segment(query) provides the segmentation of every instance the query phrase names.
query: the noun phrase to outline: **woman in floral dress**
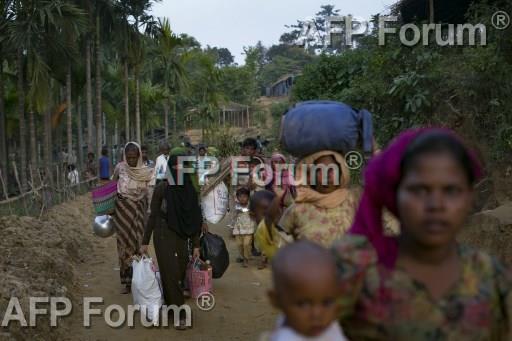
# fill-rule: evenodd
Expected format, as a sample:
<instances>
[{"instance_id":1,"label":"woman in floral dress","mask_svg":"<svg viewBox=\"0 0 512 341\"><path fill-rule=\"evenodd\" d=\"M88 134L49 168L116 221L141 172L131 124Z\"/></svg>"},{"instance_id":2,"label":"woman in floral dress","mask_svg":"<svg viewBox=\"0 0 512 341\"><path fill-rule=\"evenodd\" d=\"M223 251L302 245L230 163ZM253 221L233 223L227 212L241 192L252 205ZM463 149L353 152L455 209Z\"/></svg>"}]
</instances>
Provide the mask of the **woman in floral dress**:
<instances>
[{"instance_id":1,"label":"woman in floral dress","mask_svg":"<svg viewBox=\"0 0 512 341\"><path fill-rule=\"evenodd\" d=\"M350 173L342 154L332 151L322 151L302 159L297 166L295 178L297 196L294 203L287 208L277 225L296 240L305 239L315 242L325 247L330 247L334 241L343 237L352 224L358 200L357 194L349 188L350 182ZM325 172L320 171L322 166L332 168Z\"/></svg>"},{"instance_id":2,"label":"woman in floral dress","mask_svg":"<svg viewBox=\"0 0 512 341\"><path fill-rule=\"evenodd\" d=\"M407 131L369 164L365 173L365 190L353 225L348 235L333 248L341 277L342 303L340 322L350 340L512 340L512 275L501 263L485 253L457 243L456 237L464 225L472 209L473 186L482 175L481 167L476 159L455 134L448 130L434 129ZM397 237L387 237L383 231L382 211L385 207L400 219L402 233Z\"/></svg>"}]
</instances>

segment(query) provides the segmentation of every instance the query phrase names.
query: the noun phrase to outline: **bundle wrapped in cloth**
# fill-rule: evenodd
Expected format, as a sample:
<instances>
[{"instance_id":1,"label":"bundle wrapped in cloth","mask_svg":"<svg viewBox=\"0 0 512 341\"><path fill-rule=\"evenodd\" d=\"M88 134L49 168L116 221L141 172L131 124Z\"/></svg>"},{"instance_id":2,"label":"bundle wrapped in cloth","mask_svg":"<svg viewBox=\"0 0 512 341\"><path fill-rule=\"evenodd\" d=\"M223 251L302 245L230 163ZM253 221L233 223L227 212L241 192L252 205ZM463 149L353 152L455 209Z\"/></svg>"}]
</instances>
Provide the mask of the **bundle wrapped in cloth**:
<instances>
[{"instance_id":1,"label":"bundle wrapped in cloth","mask_svg":"<svg viewBox=\"0 0 512 341\"><path fill-rule=\"evenodd\" d=\"M286 151L294 156L301 158L319 151L326 150L336 151L344 154L357 149L371 154L373 146L373 126L371 113L365 110L357 110L341 102L329 101L309 101L299 103L285 114L282 120L280 138L281 144Z\"/></svg>"}]
</instances>

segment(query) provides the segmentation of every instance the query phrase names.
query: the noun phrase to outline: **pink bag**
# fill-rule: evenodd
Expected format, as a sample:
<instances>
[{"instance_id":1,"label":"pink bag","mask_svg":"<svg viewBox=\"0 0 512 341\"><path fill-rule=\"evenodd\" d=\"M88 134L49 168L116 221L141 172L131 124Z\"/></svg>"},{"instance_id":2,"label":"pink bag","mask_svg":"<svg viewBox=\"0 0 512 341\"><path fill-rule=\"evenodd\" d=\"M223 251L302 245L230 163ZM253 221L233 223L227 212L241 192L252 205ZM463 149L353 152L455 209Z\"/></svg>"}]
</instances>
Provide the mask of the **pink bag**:
<instances>
[{"instance_id":1,"label":"pink bag","mask_svg":"<svg viewBox=\"0 0 512 341\"><path fill-rule=\"evenodd\" d=\"M111 182L96 188L92 190L92 199L95 210L97 215L112 214L114 210L115 206L115 202L117 195L117 181L111 181Z\"/></svg>"},{"instance_id":2,"label":"pink bag","mask_svg":"<svg viewBox=\"0 0 512 341\"><path fill-rule=\"evenodd\" d=\"M188 282L190 293L192 298L196 298L200 296L204 293L211 293L213 290L213 278L212 267L204 262L198 258L196 258L191 260L187 267L186 276Z\"/></svg>"}]
</instances>

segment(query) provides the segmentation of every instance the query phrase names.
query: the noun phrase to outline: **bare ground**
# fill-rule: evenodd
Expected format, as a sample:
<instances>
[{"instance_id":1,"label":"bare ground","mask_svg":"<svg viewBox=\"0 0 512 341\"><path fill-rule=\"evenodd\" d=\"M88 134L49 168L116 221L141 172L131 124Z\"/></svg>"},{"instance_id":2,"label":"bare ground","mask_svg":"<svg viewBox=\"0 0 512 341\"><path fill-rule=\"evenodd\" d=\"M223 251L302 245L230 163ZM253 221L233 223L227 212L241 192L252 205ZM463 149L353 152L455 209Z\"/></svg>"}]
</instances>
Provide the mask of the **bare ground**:
<instances>
[{"instance_id":1,"label":"bare ground","mask_svg":"<svg viewBox=\"0 0 512 341\"><path fill-rule=\"evenodd\" d=\"M83 315L81 306L75 311L72 340L121 340L125 341L134 340L156 340L171 339L204 341L209 340L256 340L262 331L270 329L275 321L275 315L266 298L266 292L270 283L270 275L269 270L257 270L255 260L249 269L245 269L235 262L237 254L234 242L228 238L227 229L220 224L211 228L212 232L222 235L227 242L231 257L231 264L223 278L214 281L215 308L211 311L205 312L198 309L195 300L191 299L186 302L192 307L193 328L186 331L177 331L172 328L146 328L135 321L135 328L123 327L116 329L107 326L103 317L92 318L92 328L86 329L81 324ZM86 263L79 267L81 288L78 297L103 297L106 304L97 306L104 311L106 306L110 304L118 304L126 308L132 301L131 295L123 295L119 294L120 289L115 238L101 239L91 235L89 237L94 245L94 250ZM152 249L151 254L155 255Z\"/></svg>"}]
</instances>

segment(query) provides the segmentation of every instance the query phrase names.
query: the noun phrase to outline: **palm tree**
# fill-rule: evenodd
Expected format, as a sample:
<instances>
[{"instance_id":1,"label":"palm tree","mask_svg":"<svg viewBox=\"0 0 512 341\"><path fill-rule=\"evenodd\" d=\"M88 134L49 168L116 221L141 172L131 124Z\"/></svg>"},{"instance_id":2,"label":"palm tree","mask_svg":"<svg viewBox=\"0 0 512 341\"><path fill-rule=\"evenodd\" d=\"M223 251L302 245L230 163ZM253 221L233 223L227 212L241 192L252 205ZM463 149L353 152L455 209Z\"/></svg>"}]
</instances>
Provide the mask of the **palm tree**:
<instances>
[{"instance_id":1,"label":"palm tree","mask_svg":"<svg viewBox=\"0 0 512 341\"><path fill-rule=\"evenodd\" d=\"M95 25L95 20L94 1L83 0L79 1L79 7L86 11L88 25L87 32L83 35L84 43L85 65L85 101L87 125L87 152L94 152L94 141L95 141L93 132L94 122L93 110L92 91L92 59L91 55L92 51L92 38Z\"/></svg>"},{"instance_id":2,"label":"palm tree","mask_svg":"<svg viewBox=\"0 0 512 341\"><path fill-rule=\"evenodd\" d=\"M182 39L177 36L172 32L168 19L159 19L158 27L156 37L156 47L154 52L154 56L157 62L157 75L167 93L167 95L163 105L164 109L164 114L165 138L168 139L168 117L171 104L174 106L173 127L175 137L177 130L177 119L176 114L177 98L180 92L188 86L188 81L187 74L185 70L185 64L187 63L189 56L184 50L185 45Z\"/></svg>"},{"instance_id":3,"label":"palm tree","mask_svg":"<svg viewBox=\"0 0 512 341\"><path fill-rule=\"evenodd\" d=\"M0 21L0 97L0 168L4 181L8 181L7 174L8 174L7 141L6 115L5 106L5 94L4 71L4 61L7 55L9 55L12 49L10 49L7 41L9 34L8 28L14 17L15 12L13 7L14 1L12 0L6 0L2 1L3 8L1 8Z\"/></svg>"},{"instance_id":4,"label":"palm tree","mask_svg":"<svg viewBox=\"0 0 512 341\"><path fill-rule=\"evenodd\" d=\"M136 33L128 21L128 15L122 6L118 6L117 11L118 15L116 17L116 35L115 46L120 53L120 58L123 65L123 76L124 92L123 96L125 129L125 137L126 141L130 141L130 101L129 82L130 64L132 64L131 57L132 43L136 38Z\"/></svg>"},{"instance_id":5,"label":"palm tree","mask_svg":"<svg viewBox=\"0 0 512 341\"><path fill-rule=\"evenodd\" d=\"M102 139L102 80L101 76L102 60L102 55L100 35L100 30L101 26L100 21L100 15L98 12L96 15L96 42L95 46L96 50L96 70L95 74L96 88L96 138L97 156L101 155L101 151L103 146Z\"/></svg>"},{"instance_id":6,"label":"palm tree","mask_svg":"<svg viewBox=\"0 0 512 341\"><path fill-rule=\"evenodd\" d=\"M207 122L211 122L213 118L212 115L218 108L219 102L224 98L219 86L220 78L220 71L215 65L215 61L209 54L198 54L197 57L198 64L200 68L199 83L195 86L199 86L194 90L199 92L201 96L199 106L199 112L200 114L202 133L204 137L205 127Z\"/></svg>"},{"instance_id":7,"label":"palm tree","mask_svg":"<svg viewBox=\"0 0 512 341\"><path fill-rule=\"evenodd\" d=\"M20 173L22 187L25 189L27 184L26 169L27 171L27 159L26 136L25 107L25 89L24 85L25 81L24 76L24 59L23 52L22 48L18 48L17 55L17 80L18 112L19 118L20 140L20 168L21 166Z\"/></svg>"},{"instance_id":8,"label":"palm tree","mask_svg":"<svg viewBox=\"0 0 512 341\"><path fill-rule=\"evenodd\" d=\"M0 60L0 169L2 173L2 176L5 180L7 173L7 152L6 129L6 117L4 96L4 88L5 90L3 71L3 60ZM1 47L0 49L0 54L1 53Z\"/></svg>"},{"instance_id":9,"label":"palm tree","mask_svg":"<svg viewBox=\"0 0 512 341\"><path fill-rule=\"evenodd\" d=\"M49 86L52 69L50 65L50 61L61 60L70 60L75 52L68 39L70 32L78 32L83 24L82 17L84 13L72 4L59 1L44 1L16 1L16 17L11 26L10 33L11 43L18 47L17 60L18 94L19 102L18 106L20 131L21 167L20 176L24 186L26 185L26 134L25 109L28 108L30 127L31 163L35 168L37 159L35 117L35 113L48 110ZM25 95L25 87L27 87L27 92Z\"/></svg>"},{"instance_id":10,"label":"palm tree","mask_svg":"<svg viewBox=\"0 0 512 341\"><path fill-rule=\"evenodd\" d=\"M143 31L147 34L151 34L154 30L156 26L156 22L152 16L148 14L154 3L162 0L121 0L120 5L128 21L133 20L133 28L135 32L134 39L132 42L133 46L131 50L131 58L134 63L135 95L135 106L136 140L140 143L142 143L141 121L140 120L141 112L140 97L141 83L140 85L141 71L145 60L146 46L145 37L139 32Z\"/></svg>"},{"instance_id":11,"label":"palm tree","mask_svg":"<svg viewBox=\"0 0 512 341\"><path fill-rule=\"evenodd\" d=\"M101 37L109 34L113 25L113 0L87 0L87 9L91 24L91 31L87 37L91 37L91 41L87 40L89 47L92 45L92 40L94 40L94 49L86 49L86 52L90 51L91 55L89 59L91 60L94 53L95 65L95 97L96 111L95 115L96 123L96 147L97 155L100 155L103 144L102 131L103 133L102 122L103 107L102 104L102 87L103 83L101 70L103 66ZM87 98L88 116L88 125L92 133L92 119L89 119L89 115L92 116L92 109L89 113L89 104L91 109L92 108L91 99ZM92 71L86 66L86 73L88 78ZM89 85L93 83L88 80L88 85L86 85L86 92L89 93ZM89 151L93 148L89 146ZM86 59L89 57L86 54ZM92 90L91 95L92 98Z\"/></svg>"},{"instance_id":12,"label":"palm tree","mask_svg":"<svg viewBox=\"0 0 512 341\"><path fill-rule=\"evenodd\" d=\"M94 122L93 115L92 92L92 87L91 64L91 41L90 34L87 34L85 46L85 52L86 74L86 99L87 133L87 144L89 153L94 151L94 141L93 128Z\"/></svg>"}]
</instances>

